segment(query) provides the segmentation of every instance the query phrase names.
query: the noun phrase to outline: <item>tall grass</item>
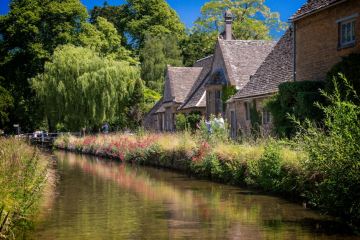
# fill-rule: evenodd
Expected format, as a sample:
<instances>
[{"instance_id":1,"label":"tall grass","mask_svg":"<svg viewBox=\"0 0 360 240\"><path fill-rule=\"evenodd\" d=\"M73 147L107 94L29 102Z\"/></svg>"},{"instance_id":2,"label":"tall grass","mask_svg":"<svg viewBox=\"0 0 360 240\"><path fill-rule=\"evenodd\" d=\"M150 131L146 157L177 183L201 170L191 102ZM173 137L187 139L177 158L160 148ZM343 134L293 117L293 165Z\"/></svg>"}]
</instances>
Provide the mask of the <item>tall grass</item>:
<instances>
[{"instance_id":1,"label":"tall grass","mask_svg":"<svg viewBox=\"0 0 360 240\"><path fill-rule=\"evenodd\" d=\"M0 238L15 238L20 234L24 233L29 227L33 217L37 212L41 198L45 191L50 191L55 183L55 174L50 165L50 160L37 149L28 145L24 142L13 139L0 139L0 228Z\"/></svg>"}]
</instances>

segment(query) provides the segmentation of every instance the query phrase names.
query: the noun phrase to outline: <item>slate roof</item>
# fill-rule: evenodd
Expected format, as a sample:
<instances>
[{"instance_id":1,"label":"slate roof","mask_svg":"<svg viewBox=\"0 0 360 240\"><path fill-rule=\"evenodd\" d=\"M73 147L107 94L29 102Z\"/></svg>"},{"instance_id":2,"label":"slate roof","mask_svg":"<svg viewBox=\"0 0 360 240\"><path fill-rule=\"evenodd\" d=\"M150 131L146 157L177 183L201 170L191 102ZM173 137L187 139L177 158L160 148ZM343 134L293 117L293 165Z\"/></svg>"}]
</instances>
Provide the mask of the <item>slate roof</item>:
<instances>
[{"instance_id":1,"label":"slate roof","mask_svg":"<svg viewBox=\"0 0 360 240\"><path fill-rule=\"evenodd\" d=\"M271 41L240 40L228 41L219 39L219 43L223 56L228 74L231 85L236 85L240 90L244 87L249 80L249 75L254 75L259 67L273 48L277 42Z\"/></svg>"},{"instance_id":2,"label":"slate roof","mask_svg":"<svg viewBox=\"0 0 360 240\"><path fill-rule=\"evenodd\" d=\"M164 113L165 111L165 109L163 105L163 98L160 99L158 103L160 103L159 107L157 108L156 112L153 113L155 114L160 113Z\"/></svg>"},{"instance_id":3,"label":"slate roof","mask_svg":"<svg viewBox=\"0 0 360 240\"><path fill-rule=\"evenodd\" d=\"M278 42L274 48L271 52L266 58L255 74L244 88L234 95L233 99L237 99L262 95L277 92L279 84L287 81L292 80L293 62L293 36L289 28Z\"/></svg>"},{"instance_id":4,"label":"slate roof","mask_svg":"<svg viewBox=\"0 0 360 240\"><path fill-rule=\"evenodd\" d=\"M148 113L143 117L143 121L150 118L151 116L152 115L156 113L162 106L163 100L163 98L161 98Z\"/></svg>"},{"instance_id":5,"label":"slate roof","mask_svg":"<svg viewBox=\"0 0 360 240\"><path fill-rule=\"evenodd\" d=\"M168 66L167 71L167 78L165 82L164 98L163 103L174 101L178 103L183 103L185 99L195 82L199 76L203 68L201 67L174 67Z\"/></svg>"},{"instance_id":6,"label":"slate roof","mask_svg":"<svg viewBox=\"0 0 360 240\"><path fill-rule=\"evenodd\" d=\"M177 109L179 110L192 108L201 107L206 107L206 100L204 96L203 98L205 91L205 83L206 83L210 73L213 59L213 55L211 55L207 57L199 60L194 64L194 67L202 67L202 71L193 85L190 91L185 99L183 104Z\"/></svg>"},{"instance_id":7,"label":"slate roof","mask_svg":"<svg viewBox=\"0 0 360 240\"><path fill-rule=\"evenodd\" d=\"M289 18L290 22L291 20L295 20L298 18L311 13L325 7L329 6L338 2L342 1L344 0L308 0L298 11Z\"/></svg>"}]
</instances>

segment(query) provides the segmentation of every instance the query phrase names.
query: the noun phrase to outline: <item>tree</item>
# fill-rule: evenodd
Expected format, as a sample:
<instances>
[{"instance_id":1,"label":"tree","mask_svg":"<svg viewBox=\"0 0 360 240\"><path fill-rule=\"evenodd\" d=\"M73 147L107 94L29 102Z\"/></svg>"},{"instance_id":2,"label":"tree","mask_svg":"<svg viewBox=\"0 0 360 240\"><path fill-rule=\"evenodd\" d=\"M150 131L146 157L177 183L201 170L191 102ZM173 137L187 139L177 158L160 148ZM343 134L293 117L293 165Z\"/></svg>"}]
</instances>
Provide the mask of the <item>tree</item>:
<instances>
[{"instance_id":1,"label":"tree","mask_svg":"<svg viewBox=\"0 0 360 240\"><path fill-rule=\"evenodd\" d=\"M0 123L3 124L8 121L9 121L8 117L10 108L14 107L13 106L13 100L7 90L0 85ZM3 77L0 77L0 81L2 78Z\"/></svg>"},{"instance_id":2,"label":"tree","mask_svg":"<svg viewBox=\"0 0 360 240\"><path fill-rule=\"evenodd\" d=\"M286 28L286 24L281 22L279 13L275 12L271 12L269 8L264 4L265 0L212 0L206 3L201 9L201 16L193 23L195 24L194 29L203 32L214 33L212 32L220 33L222 30L224 25L224 16L227 9L230 9L233 15L233 34L237 39L246 40L270 40L274 39L274 36L270 36L270 30L274 29L274 30L278 31Z\"/></svg>"},{"instance_id":3,"label":"tree","mask_svg":"<svg viewBox=\"0 0 360 240\"><path fill-rule=\"evenodd\" d=\"M121 36L121 45L129 49L130 47L128 43L128 39L126 36L126 22L127 24L126 18L127 18L126 14L122 5L118 6L114 6L108 5L109 4L105 1L103 5L104 6L94 6L94 8L89 10L90 18L90 23L94 24L98 23L97 22L98 17L102 17L106 19L108 22L112 23L117 30L119 35Z\"/></svg>"},{"instance_id":4,"label":"tree","mask_svg":"<svg viewBox=\"0 0 360 240\"><path fill-rule=\"evenodd\" d=\"M164 87L166 69L167 65L178 67L183 66L182 61L181 52L177 44L176 38L169 36L152 36L148 35L144 47L140 52L140 59L142 63L141 72L141 76L145 83L148 88L162 94Z\"/></svg>"},{"instance_id":5,"label":"tree","mask_svg":"<svg viewBox=\"0 0 360 240\"><path fill-rule=\"evenodd\" d=\"M187 67L192 67L197 60L201 59L210 55L214 53L217 38L218 34L217 32L210 33L204 32L197 31L193 32L189 32L188 36L182 40L180 45L182 51L182 55L184 59L184 65Z\"/></svg>"},{"instance_id":6,"label":"tree","mask_svg":"<svg viewBox=\"0 0 360 240\"><path fill-rule=\"evenodd\" d=\"M132 47L139 51L143 46L147 35L160 36L166 34L171 34L180 40L185 34L185 28L184 23L182 23L178 15L168 4L165 0L127 0L127 3L116 7L110 6L105 2L103 7L99 6L94 7L90 12L92 20L99 16L104 17L114 24L120 34L128 35L131 42Z\"/></svg>"},{"instance_id":7,"label":"tree","mask_svg":"<svg viewBox=\"0 0 360 240\"><path fill-rule=\"evenodd\" d=\"M7 79L2 84L9 92L14 99L14 109L9 116L11 121L21 123L23 129L35 129L44 119L43 108L40 102L35 97L35 92L31 90L28 80L29 79L44 71L44 63L49 60L54 51L57 46L65 44L72 44L93 48L97 51L101 52L103 56L119 60L125 60L135 64L137 60L130 57L130 53L123 47L121 47L121 36L119 36L114 27L103 18L99 18L94 26L87 22L89 17L86 8L77 0L65 0L61 1L51 0L10 0L10 10L7 15L0 16L0 75Z\"/></svg>"},{"instance_id":8,"label":"tree","mask_svg":"<svg viewBox=\"0 0 360 240\"><path fill-rule=\"evenodd\" d=\"M98 17L96 23L92 24L86 22L82 24L80 33L78 37L78 41L76 41L78 45L88 47L100 53L109 58L117 60L123 60L128 62L134 64L138 63L137 59L131 58L131 52L125 49L121 44L121 36L117 32L113 24L109 22L104 18Z\"/></svg>"},{"instance_id":9,"label":"tree","mask_svg":"<svg viewBox=\"0 0 360 240\"><path fill-rule=\"evenodd\" d=\"M34 129L37 123L43 119L42 113L42 107L36 99L35 94L29 87L28 79L43 71L44 63L51 55L56 46L73 41L78 33L82 23L86 21L87 15L86 8L77 0L56 1L52 0L30 0L24 1L10 0L10 11L5 15L0 16L1 51L0 60L0 75L5 78L3 85L9 92L14 100L14 109L9 116L11 122L21 123L23 129Z\"/></svg>"},{"instance_id":10,"label":"tree","mask_svg":"<svg viewBox=\"0 0 360 240\"><path fill-rule=\"evenodd\" d=\"M32 85L41 101L44 105L46 115L50 120L52 127L58 123L63 123L70 129L74 131L78 131L83 127L90 128L100 124L105 120L111 120L124 104L125 100L134 90L135 79L139 78L139 70L125 62L116 61L105 57L101 57L98 53L90 49L71 45L57 47L49 62L45 63L45 72L32 79Z\"/></svg>"}]
</instances>

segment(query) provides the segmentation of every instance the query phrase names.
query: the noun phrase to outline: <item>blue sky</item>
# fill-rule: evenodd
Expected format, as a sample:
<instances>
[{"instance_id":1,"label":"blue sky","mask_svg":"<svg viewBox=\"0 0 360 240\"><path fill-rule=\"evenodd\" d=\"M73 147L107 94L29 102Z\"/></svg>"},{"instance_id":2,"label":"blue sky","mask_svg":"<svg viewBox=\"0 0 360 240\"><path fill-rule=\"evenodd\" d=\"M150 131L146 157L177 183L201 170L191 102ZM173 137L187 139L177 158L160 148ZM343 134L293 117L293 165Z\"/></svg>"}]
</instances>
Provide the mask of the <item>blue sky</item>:
<instances>
[{"instance_id":1,"label":"blue sky","mask_svg":"<svg viewBox=\"0 0 360 240\"><path fill-rule=\"evenodd\" d=\"M187 27L192 27L193 23L200 14L200 9L204 4L210 0L166 0L169 4L179 15L181 19ZM279 12L282 21L286 21L307 1L305 0L266 0L265 3L272 11ZM102 0L82 0L81 2L89 9L93 8L94 5L101 5L105 2ZM8 8L9 0L0 0L0 15L3 15L7 13L9 9ZM107 0L109 5L119 5L123 4L126 0ZM281 33L271 33L276 35L279 37L283 34Z\"/></svg>"}]
</instances>

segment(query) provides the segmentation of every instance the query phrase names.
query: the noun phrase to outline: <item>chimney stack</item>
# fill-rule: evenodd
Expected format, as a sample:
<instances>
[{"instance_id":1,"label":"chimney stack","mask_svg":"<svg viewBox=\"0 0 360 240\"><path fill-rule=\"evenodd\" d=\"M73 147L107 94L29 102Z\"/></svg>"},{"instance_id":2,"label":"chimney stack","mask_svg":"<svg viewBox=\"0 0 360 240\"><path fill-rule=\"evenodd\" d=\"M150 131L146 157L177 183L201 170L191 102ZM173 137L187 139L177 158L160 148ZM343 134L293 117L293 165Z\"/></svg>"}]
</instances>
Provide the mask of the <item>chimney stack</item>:
<instances>
[{"instance_id":1,"label":"chimney stack","mask_svg":"<svg viewBox=\"0 0 360 240\"><path fill-rule=\"evenodd\" d=\"M226 33L225 38L227 41L232 40L232 14L230 10L231 9L228 9L225 14L225 29Z\"/></svg>"}]
</instances>

